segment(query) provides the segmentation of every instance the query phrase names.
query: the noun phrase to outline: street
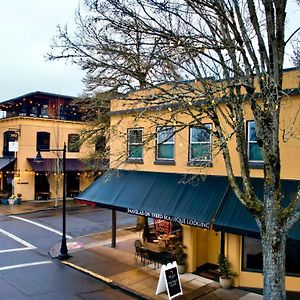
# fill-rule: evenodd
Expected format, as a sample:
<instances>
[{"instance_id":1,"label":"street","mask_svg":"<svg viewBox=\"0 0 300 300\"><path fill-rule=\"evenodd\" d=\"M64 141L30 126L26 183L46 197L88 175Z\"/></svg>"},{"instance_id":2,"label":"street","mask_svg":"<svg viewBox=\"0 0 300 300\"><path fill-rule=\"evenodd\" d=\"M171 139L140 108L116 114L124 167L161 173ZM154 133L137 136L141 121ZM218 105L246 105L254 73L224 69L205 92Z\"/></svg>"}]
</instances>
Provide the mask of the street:
<instances>
[{"instance_id":1,"label":"street","mask_svg":"<svg viewBox=\"0 0 300 300\"><path fill-rule=\"evenodd\" d=\"M49 210L45 211L15 216L0 216L0 299L71 299L135 299L118 290L112 288L102 282L62 264L57 260L51 259L48 253L51 246L60 242L61 238L61 210ZM90 207L82 207L68 210L67 215L67 233L68 237L75 237L89 234L101 231L106 231L110 230L111 224L111 211L103 209ZM124 214L118 214L118 220L119 226L124 227L135 224L135 217Z\"/></svg>"}]
</instances>

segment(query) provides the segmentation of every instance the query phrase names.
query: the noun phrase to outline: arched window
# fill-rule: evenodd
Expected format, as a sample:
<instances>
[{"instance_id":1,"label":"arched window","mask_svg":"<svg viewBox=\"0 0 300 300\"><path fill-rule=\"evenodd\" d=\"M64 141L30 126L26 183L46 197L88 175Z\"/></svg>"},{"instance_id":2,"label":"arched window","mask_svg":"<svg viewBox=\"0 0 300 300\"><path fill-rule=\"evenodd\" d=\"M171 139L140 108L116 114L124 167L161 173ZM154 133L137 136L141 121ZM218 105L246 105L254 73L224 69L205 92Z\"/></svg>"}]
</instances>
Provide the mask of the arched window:
<instances>
[{"instance_id":1,"label":"arched window","mask_svg":"<svg viewBox=\"0 0 300 300\"><path fill-rule=\"evenodd\" d=\"M5 157L10 156L14 156L14 152L10 152L9 149L9 142L12 142L17 141L18 137L18 134L14 131L10 131L12 130L4 132L4 134L3 139L4 137L3 144L3 156Z\"/></svg>"},{"instance_id":2,"label":"arched window","mask_svg":"<svg viewBox=\"0 0 300 300\"><path fill-rule=\"evenodd\" d=\"M37 152L39 150L49 150L50 148L50 133L48 132L37 132L37 140L36 144L37 148Z\"/></svg>"}]
</instances>

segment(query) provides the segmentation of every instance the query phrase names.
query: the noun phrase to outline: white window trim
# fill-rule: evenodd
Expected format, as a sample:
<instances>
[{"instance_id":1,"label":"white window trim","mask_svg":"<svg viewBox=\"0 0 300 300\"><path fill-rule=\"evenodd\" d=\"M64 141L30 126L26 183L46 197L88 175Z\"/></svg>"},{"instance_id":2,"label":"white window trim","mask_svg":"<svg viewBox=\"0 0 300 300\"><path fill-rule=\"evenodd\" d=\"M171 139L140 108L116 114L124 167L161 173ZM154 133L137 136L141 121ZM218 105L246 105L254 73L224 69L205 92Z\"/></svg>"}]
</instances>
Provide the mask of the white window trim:
<instances>
[{"instance_id":1,"label":"white window trim","mask_svg":"<svg viewBox=\"0 0 300 300\"><path fill-rule=\"evenodd\" d=\"M157 127L156 138L157 142L156 143L156 160L163 161L174 161L175 159L175 140L174 127L172 126L165 126L161 127ZM169 144L173 145L173 158L162 158L158 157L159 150L159 146L162 145L169 145ZM164 131L161 129L168 129L172 129L173 132L172 133L173 141L168 140L162 143L158 143L158 134L162 131Z\"/></svg>"},{"instance_id":2,"label":"white window trim","mask_svg":"<svg viewBox=\"0 0 300 300\"><path fill-rule=\"evenodd\" d=\"M253 141L250 141L250 130L251 130L250 126L253 122L255 125L255 121L251 120L247 121L247 151L248 161L251 163L263 163L263 160L250 160L250 144L257 144L257 140Z\"/></svg>"},{"instance_id":3,"label":"white window trim","mask_svg":"<svg viewBox=\"0 0 300 300\"><path fill-rule=\"evenodd\" d=\"M191 127L190 128L190 133L189 154L189 160L192 162L211 162L212 160L212 152L211 154L212 147L211 149L212 143L212 136L210 132L210 135L209 142L192 142L192 129L195 128L200 128L201 130L201 127L193 126ZM208 159L204 159L192 158L192 148L191 146L195 144L209 144L210 146L210 158ZM211 130L212 126L211 124L203 124Z\"/></svg>"},{"instance_id":4,"label":"white window trim","mask_svg":"<svg viewBox=\"0 0 300 300\"><path fill-rule=\"evenodd\" d=\"M134 160L138 160L143 159L144 154L144 150L142 146L142 156L140 157L130 157L129 155L129 151L130 145L133 146L139 146L139 145L143 146L143 142L144 130L143 128L129 128L127 132L127 159ZM129 139L131 130L132 131L136 131L138 130L142 132L142 141L139 143L130 143L130 139Z\"/></svg>"}]
</instances>

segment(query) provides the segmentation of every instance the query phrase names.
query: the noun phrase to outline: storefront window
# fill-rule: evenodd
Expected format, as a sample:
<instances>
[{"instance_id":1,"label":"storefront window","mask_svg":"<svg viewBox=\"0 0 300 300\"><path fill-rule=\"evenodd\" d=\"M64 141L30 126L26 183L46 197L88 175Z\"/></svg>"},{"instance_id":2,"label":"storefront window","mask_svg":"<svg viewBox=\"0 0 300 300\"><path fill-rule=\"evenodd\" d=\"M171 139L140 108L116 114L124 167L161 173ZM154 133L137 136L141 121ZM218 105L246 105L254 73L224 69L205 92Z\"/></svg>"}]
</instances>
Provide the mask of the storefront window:
<instances>
[{"instance_id":1,"label":"storefront window","mask_svg":"<svg viewBox=\"0 0 300 300\"><path fill-rule=\"evenodd\" d=\"M247 237L243 237L243 256L242 269L245 271L251 271L262 272L263 265L262 248L260 239ZM296 276L300 276L300 263L299 259L300 245L300 241L294 240L287 240L286 253L286 274Z\"/></svg>"}]
</instances>

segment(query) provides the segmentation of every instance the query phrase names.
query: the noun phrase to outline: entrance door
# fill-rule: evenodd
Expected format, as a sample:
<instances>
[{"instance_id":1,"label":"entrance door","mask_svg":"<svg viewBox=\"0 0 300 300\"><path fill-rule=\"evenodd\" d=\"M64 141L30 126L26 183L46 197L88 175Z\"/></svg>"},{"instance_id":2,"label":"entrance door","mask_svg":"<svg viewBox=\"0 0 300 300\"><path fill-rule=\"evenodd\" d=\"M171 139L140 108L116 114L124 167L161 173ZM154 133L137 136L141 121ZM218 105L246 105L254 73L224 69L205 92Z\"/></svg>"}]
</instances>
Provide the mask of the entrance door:
<instances>
[{"instance_id":1,"label":"entrance door","mask_svg":"<svg viewBox=\"0 0 300 300\"><path fill-rule=\"evenodd\" d=\"M48 178L45 174L46 173L37 173L39 174L35 174L35 198L38 200L49 200L50 198L50 187L49 183Z\"/></svg>"},{"instance_id":2,"label":"entrance door","mask_svg":"<svg viewBox=\"0 0 300 300\"><path fill-rule=\"evenodd\" d=\"M67 174L66 183L67 197L72 197L72 198L76 196L79 192L80 186L80 175L76 172L68 172Z\"/></svg>"}]
</instances>

